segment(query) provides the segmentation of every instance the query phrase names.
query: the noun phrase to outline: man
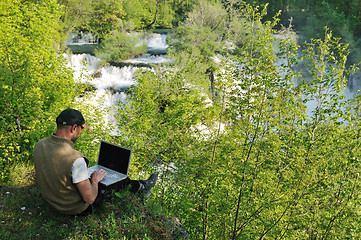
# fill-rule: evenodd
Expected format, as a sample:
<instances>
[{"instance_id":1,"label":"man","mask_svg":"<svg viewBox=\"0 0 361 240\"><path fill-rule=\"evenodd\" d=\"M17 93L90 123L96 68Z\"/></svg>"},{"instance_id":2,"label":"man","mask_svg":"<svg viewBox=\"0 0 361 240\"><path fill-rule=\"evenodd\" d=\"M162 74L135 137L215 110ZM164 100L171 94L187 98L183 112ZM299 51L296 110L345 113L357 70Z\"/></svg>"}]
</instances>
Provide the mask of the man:
<instances>
[{"instance_id":1,"label":"man","mask_svg":"<svg viewBox=\"0 0 361 240\"><path fill-rule=\"evenodd\" d=\"M48 138L40 140L34 147L34 161L37 180L42 192L42 196L49 205L61 213L72 215L77 215L91 212L93 202L102 198L102 194L99 188L98 184L104 177L107 174L105 170L94 171L89 179L87 169L89 162L82 153L74 149L73 145L79 137L83 129L91 131L91 128L86 124L82 115L78 110L72 109L66 109L56 118L57 127L57 131ZM139 192L144 198L148 198L150 193L150 189L154 186L157 180L157 174L152 174L148 180L141 180L137 181L128 179L113 185L113 189L118 190L122 187L130 186L130 191L134 192Z\"/></svg>"}]
</instances>

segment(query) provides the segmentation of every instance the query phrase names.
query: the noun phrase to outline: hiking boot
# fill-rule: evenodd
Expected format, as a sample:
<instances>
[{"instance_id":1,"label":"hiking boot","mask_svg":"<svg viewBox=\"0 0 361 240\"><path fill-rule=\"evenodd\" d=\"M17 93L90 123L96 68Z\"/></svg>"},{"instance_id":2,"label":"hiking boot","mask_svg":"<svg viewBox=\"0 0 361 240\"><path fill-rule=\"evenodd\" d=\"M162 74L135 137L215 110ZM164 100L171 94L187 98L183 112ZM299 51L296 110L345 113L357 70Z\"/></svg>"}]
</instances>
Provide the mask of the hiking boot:
<instances>
[{"instance_id":1,"label":"hiking boot","mask_svg":"<svg viewBox=\"0 0 361 240\"><path fill-rule=\"evenodd\" d=\"M158 176L157 174L153 174L146 180L139 180L139 181L143 186L141 191L140 192L142 195L143 199L148 199L150 195L151 189L153 187L154 187L158 178Z\"/></svg>"}]
</instances>

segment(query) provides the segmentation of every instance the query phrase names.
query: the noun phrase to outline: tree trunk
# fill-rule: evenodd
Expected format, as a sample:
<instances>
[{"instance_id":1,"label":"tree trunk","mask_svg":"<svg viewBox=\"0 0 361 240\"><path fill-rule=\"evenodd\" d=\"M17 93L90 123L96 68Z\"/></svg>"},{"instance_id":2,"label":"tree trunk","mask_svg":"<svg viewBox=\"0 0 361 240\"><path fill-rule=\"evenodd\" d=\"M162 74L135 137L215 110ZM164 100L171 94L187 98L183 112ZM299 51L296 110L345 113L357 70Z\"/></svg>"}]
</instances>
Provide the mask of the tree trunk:
<instances>
[{"instance_id":1,"label":"tree trunk","mask_svg":"<svg viewBox=\"0 0 361 240\"><path fill-rule=\"evenodd\" d=\"M157 20L158 10L159 12L159 6L160 0L157 0L156 9L156 10L153 21L148 25L147 24L146 29L150 29L154 24Z\"/></svg>"}]
</instances>

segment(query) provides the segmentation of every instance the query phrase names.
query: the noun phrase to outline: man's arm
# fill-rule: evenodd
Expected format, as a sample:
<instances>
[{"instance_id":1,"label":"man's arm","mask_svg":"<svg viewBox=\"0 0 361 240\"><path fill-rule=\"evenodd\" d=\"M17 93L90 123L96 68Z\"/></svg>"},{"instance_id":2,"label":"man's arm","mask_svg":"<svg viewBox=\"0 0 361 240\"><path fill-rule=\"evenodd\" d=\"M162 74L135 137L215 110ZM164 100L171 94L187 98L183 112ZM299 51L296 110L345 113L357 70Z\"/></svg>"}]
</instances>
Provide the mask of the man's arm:
<instances>
[{"instance_id":1,"label":"man's arm","mask_svg":"<svg viewBox=\"0 0 361 240\"><path fill-rule=\"evenodd\" d=\"M92 204L95 200L98 194L98 184L104 177L107 174L105 170L101 169L101 170L94 171L91 176L91 180L87 179L76 184L77 187L84 201L90 204Z\"/></svg>"}]
</instances>

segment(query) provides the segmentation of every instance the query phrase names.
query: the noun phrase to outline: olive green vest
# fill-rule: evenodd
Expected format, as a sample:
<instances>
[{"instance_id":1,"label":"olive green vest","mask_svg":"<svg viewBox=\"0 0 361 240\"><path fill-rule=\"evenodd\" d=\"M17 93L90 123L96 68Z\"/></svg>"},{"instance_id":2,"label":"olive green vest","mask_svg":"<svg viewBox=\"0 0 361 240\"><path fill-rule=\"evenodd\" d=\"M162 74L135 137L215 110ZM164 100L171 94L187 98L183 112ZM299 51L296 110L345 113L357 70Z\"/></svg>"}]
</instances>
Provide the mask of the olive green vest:
<instances>
[{"instance_id":1,"label":"olive green vest","mask_svg":"<svg viewBox=\"0 0 361 240\"><path fill-rule=\"evenodd\" d=\"M48 138L40 140L35 146L33 154L37 181L41 189L42 196L50 205L58 211L65 214L75 215L80 213L86 209L89 205L88 203L84 202L76 186L72 182L72 167L75 160L81 157L84 157L83 154L77 151L73 147L73 142L67 139L52 135ZM85 158L87 165L89 161Z\"/></svg>"}]
</instances>

